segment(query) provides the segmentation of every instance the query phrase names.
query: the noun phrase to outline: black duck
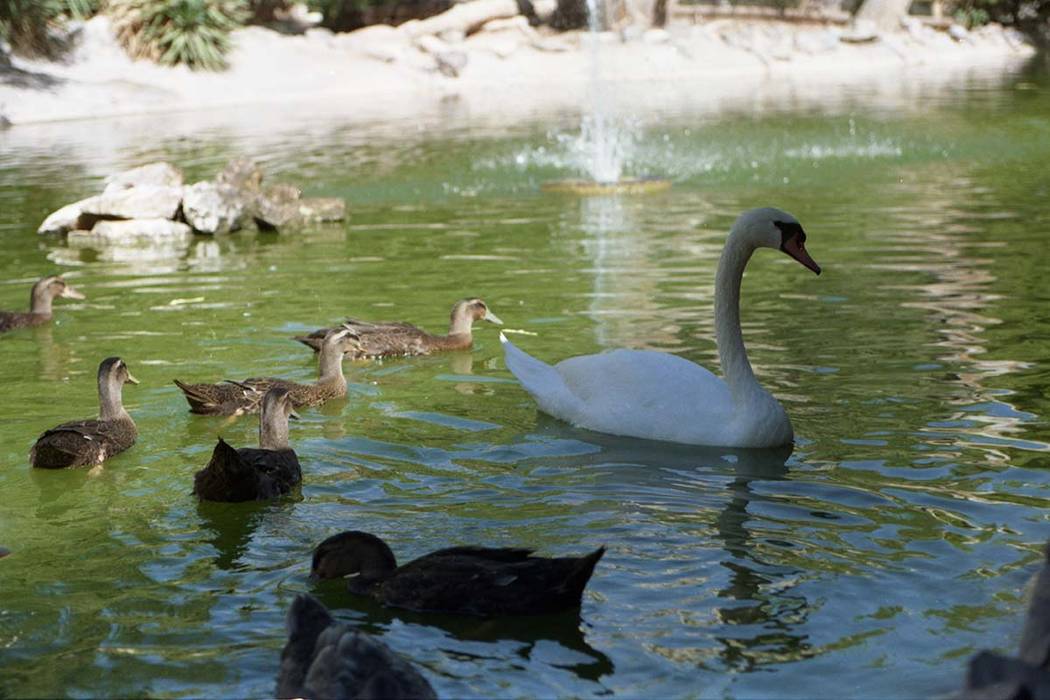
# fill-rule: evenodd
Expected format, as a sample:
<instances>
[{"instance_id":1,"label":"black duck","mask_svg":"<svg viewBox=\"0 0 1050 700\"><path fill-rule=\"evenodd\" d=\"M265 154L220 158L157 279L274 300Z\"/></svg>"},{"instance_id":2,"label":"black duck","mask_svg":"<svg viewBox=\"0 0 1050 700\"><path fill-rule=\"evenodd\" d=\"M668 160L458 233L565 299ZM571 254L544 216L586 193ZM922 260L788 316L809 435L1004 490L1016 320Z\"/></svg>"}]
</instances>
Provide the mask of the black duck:
<instances>
[{"instance_id":1,"label":"black duck","mask_svg":"<svg viewBox=\"0 0 1050 700\"><path fill-rule=\"evenodd\" d=\"M53 299L57 297L81 300L85 298L83 294L68 284L59 276L49 276L41 279L34 284L31 293L30 312L0 311L0 332L21 328L40 325L50 322L52 318L52 307Z\"/></svg>"},{"instance_id":2,"label":"black duck","mask_svg":"<svg viewBox=\"0 0 1050 700\"><path fill-rule=\"evenodd\" d=\"M351 332L343 327L332 331L326 336L319 357L319 380L313 384L302 384L274 378L253 378L238 382L229 380L216 384L187 384L175 378L174 383L182 390L192 413L207 415L238 415L258 412L263 395L274 386L288 389L294 408L315 406L346 395L347 385L342 368L344 353L353 341Z\"/></svg>"},{"instance_id":3,"label":"black duck","mask_svg":"<svg viewBox=\"0 0 1050 700\"><path fill-rule=\"evenodd\" d=\"M353 359L425 355L440 351L463 350L472 348L472 323L482 319L502 326L502 321L490 311L483 300L476 298L459 300L452 309L448 334L444 336L433 335L407 323L397 322L386 322L374 323L351 319L343 325L354 333L355 341L346 353ZM329 329L320 329L308 335L295 337L295 339L318 351L324 338Z\"/></svg>"},{"instance_id":4,"label":"black duck","mask_svg":"<svg viewBox=\"0 0 1050 700\"><path fill-rule=\"evenodd\" d=\"M537 615L580 607L583 591L605 549L600 548L583 557L550 558L534 557L529 549L508 548L454 547L433 552L399 567L390 548L378 537L359 531L347 531L328 538L314 550L311 574L318 578L347 578L351 592L372 596L384 605L418 611L459 613L487 617L507 615Z\"/></svg>"},{"instance_id":5,"label":"black duck","mask_svg":"<svg viewBox=\"0 0 1050 700\"><path fill-rule=\"evenodd\" d=\"M1050 544L1046 550L1046 560L1033 581L1031 596L1017 658L988 651L981 651L971 659L966 680L966 688L960 697L972 700L984 699L989 700L1050 700Z\"/></svg>"},{"instance_id":6,"label":"black duck","mask_svg":"<svg viewBox=\"0 0 1050 700\"><path fill-rule=\"evenodd\" d=\"M412 698L431 699L436 698L435 692L426 680L410 663L391 651L385 644L365 633L351 629L346 625L335 621L325 607L313 597L300 594L294 600L287 616L288 640L282 652L280 669L277 680L276 694L277 698L309 698L317 700L366 699L372 700L387 699L391 700Z\"/></svg>"},{"instance_id":7,"label":"black duck","mask_svg":"<svg viewBox=\"0 0 1050 700\"><path fill-rule=\"evenodd\" d=\"M260 417L259 448L234 449L219 437L209 464L195 475L193 494L203 500L229 502L271 499L288 493L302 481L301 467L296 454L289 446L289 417L297 417L293 410L289 391L283 387L273 387L263 397Z\"/></svg>"},{"instance_id":8,"label":"black duck","mask_svg":"<svg viewBox=\"0 0 1050 700\"><path fill-rule=\"evenodd\" d=\"M129 448L135 442L137 435L136 425L122 405L122 387L125 382L138 384L137 380L131 375L125 363L119 357L109 357L102 362L98 371L98 386L100 410L98 418L64 423L43 433L37 440L30 452L30 462L33 467L54 469L58 468L99 465L108 458Z\"/></svg>"}]
</instances>

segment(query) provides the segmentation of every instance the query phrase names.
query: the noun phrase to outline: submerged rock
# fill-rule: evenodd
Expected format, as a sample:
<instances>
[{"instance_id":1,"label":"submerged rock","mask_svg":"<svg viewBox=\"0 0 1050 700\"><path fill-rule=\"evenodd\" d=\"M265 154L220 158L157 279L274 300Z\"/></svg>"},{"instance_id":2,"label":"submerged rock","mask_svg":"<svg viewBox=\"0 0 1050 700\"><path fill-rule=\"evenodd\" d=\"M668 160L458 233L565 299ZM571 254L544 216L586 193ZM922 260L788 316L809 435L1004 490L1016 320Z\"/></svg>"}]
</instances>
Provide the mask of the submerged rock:
<instances>
[{"instance_id":1,"label":"submerged rock","mask_svg":"<svg viewBox=\"0 0 1050 700\"><path fill-rule=\"evenodd\" d=\"M72 247L88 247L122 245L152 245L158 243L176 242L188 244L192 237L192 232L189 226L183 223L161 218L127 220L103 220L96 223L90 231L78 230L70 232L67 241Z\"/></svg>"},{"instance_id":2,"label":"submerged rock","mask_svg":"<svg viewBox=\"0 0 1050 700\"><path fill-rule=\"evenodd\" d=\"M253 214L256 223L261 230L273 230L300 222L299 204L301 197L300 189L286 184L277 184L269 187L258 196Z\"/></svg>"},{"instance_id":3,"label":"submerged rock","mask_svg":"<svg viewBox=\"0 0 1050 700\"><path fill-rule=\"evenodd\" d=\"M338 222L346 219L346 204L342 199L326 197L324 198L302 198L299 202L299 214L304 223Z\"/></svg>"}]
</instances>

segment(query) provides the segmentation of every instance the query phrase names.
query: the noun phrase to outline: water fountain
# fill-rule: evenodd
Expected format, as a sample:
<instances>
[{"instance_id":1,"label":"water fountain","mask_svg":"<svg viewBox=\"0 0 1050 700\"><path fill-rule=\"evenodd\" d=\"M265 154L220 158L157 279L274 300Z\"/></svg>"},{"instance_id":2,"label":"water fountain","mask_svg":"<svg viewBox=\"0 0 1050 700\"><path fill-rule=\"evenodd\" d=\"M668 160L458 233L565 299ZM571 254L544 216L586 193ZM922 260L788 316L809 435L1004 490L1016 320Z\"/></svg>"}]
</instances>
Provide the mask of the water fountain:
<instances>
[{"instance_id":1,"label":"water fountain","mask_svg":"<svg viewBox=\"0 0 1050 700\"><path fill-rule=\"evenodd\" d=\"M570 147L580 167L587 174L586 178L560 180L544 182L541 188L546 191L567 192L583 195L595 195L650 192L670 188L670 180L653 177L624 177L624 170L634 145L634 135L613 116L607 97L610 92L602 77L601 43L602 17L601 0L586 0L588 18L591 72L588 89L588 109L581 121L580 136L571 142Z\"/></svg>"}]
</instances>

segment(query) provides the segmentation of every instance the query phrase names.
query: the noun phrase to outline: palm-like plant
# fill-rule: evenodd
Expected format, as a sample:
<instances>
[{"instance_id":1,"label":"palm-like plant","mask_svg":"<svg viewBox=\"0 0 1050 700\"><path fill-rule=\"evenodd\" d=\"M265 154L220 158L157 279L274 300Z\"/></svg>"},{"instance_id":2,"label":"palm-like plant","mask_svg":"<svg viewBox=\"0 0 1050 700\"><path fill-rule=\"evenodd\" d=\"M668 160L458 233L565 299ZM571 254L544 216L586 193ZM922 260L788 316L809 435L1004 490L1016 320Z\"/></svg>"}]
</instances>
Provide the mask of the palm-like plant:
<instances>
[{"instance_id":1,"label":"palm-like plant","mask_svg":"<svg viewBox=\"0 0 1050 700\"><path fill-rule=\"evenodd\" d=\"M218 70L226 67L226 54L230 46L230 32L244 23L248 16L248 0L107 0L106 10L113 20L113 26L118 38L130 55L135 58L145 58L166 65L184 64L195 69Z\"/></svg>"}]
</instances>

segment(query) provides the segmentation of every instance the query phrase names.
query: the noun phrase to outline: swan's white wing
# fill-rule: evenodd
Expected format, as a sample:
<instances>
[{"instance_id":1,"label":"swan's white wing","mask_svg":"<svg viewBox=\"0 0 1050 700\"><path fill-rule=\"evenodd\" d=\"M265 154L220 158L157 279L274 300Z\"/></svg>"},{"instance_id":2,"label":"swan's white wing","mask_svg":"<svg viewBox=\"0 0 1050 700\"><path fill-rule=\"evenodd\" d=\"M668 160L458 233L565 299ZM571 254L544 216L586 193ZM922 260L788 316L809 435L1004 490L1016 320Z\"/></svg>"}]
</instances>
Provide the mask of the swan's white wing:
<instances>
[{"instance_id":1,"label":"swan's white wing","mask_svg":"<svg viewBox=\"0 0 1050 700\"><path fill-rule=\"evenodd\" d=\"M502 338L507 366L535 399L544 412L584 428L620 435L697 444L717 444L732 416L733 404L729 390L723 381L704 368L674 355L656 352L620 350L568 359L553 367L532 357Z\"/></svg>"},{"instance_id":2,"label":"swan's white wing","mask_svg":"<svg viewBox=\"0 0 1050 700\"><path fill-rule=\"evenodd\" d=\"M617 350L605 353L575 357L561 362L555 368L572 394L577 398L577 414L565 418L578 425L599 431L652 439L694 442L702 438L696 433L716 433L730 421L733 410L732 397L725 383L705 368L675 355L649 351Z\"/></svg>"}]
</instances>

